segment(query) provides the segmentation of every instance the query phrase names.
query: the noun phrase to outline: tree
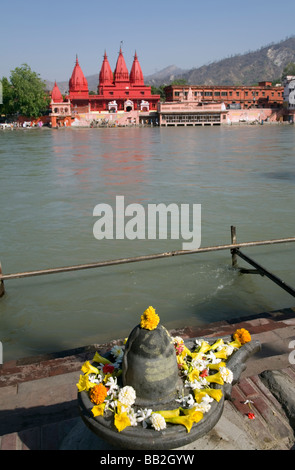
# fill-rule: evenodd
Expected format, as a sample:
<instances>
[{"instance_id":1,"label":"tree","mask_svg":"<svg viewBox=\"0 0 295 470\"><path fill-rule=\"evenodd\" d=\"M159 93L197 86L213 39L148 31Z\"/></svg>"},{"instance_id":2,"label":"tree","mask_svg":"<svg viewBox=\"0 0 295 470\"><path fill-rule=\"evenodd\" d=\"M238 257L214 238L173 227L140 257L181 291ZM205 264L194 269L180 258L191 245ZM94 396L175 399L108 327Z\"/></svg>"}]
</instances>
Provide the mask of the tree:
<instances>
[{"instance_id":1,"label":"tree","mask_svg":"<svg viewBox=\"0 0 295 470\"><path fill-rule=\"evenodd\" d=\"M24 64L20 67L18 67L11 71L10 81L11 89L10 105L13 113L18 113L24 116L35 118L39 116L49 105L50 99L45 90L45 84L37 73L31 70L31 68L26 64Z\"/></svg>"},{"instance_id":2,"label":"tree","mask_svg":"<svg viewBox=\"0 0 295 470\"><path fill-rule=\"evenodd\" d=\"M2 103L0 103L0 114L7 115L7 114L11 114L13 113L12 106L12 88L10 84L8 79L4 76L1 81L2 89Z\"/></svg>"},{"instance_id":3,"label":"tree","mask_svg":"<svg viewBox=\"0 0 295 470\"><path fill-rule=\"evenodd\" d=\"M165 94L164 89L166 85L162 85L158 87L155 87L153 84L151 87L151 92L154 96L156 94L160 95L160 100L163 101L165 100Z\"/></svg>"},{"instance_id":4,"label":"tree","mask_svg":"<svg viewBox=\"0 0 295 470\"><path fill-rule=\"evenodd\" d=\"M188 85L188 84L186 79L178 78L180 79L176 79L171 82L170 85Z\"/></svg>"},{"instance_id":5,"label":"tree","mask_svg":"<svg viewBox=\"0 0 295 470\"><path fill-rule=\"evenodd\" d=\"M295 74L295 63L293 62L291 62L287 64L283 70L282 75L282 79L284 79L287 75L291 75L294 76Z\"/></svg>"}]
</instances>

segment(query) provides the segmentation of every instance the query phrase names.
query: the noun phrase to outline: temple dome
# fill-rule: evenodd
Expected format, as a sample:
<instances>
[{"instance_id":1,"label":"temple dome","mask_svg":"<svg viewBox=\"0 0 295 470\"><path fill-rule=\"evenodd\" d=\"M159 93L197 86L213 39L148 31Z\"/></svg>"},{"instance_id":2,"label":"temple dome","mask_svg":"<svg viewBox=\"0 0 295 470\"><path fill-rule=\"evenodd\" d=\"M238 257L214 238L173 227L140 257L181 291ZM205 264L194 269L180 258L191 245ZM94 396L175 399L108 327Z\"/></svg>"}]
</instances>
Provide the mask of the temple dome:
<instances>
[{"instance_id":1,"label":"temple dome","mask_svg":"<svg viewBox=\"0 0 295 470\"><path fill-rule=\"evenodd\" d=\"M78 61L78 57L76 57L76 63L71 77L69 81L69 91L72 92L87 92L88 94L88 84L86 79L83 73Z\"/></svg>"},{"instance_id":2,"label":"temple dome","mask_svg":"<svg viewBox=\"0 0 295 470\"><path fill-rule=\"evenodd\" d=\"M57 85L56 80L51 94L51 98L54 103L58 103L63 102L63 98L61 93Z\"/></svg>"},{"instance_id":3,"label":"temple dome","mask_svg":"<svg viewBox=\"0 0 295 470\"><path fill-rule=\"evenodd\" d=\"M135 85L144 86L144 79L141 67L138 60L136 52L135 53L134 59L130 73L130 83L131 85Z\"/></svg>"}]
</instances>

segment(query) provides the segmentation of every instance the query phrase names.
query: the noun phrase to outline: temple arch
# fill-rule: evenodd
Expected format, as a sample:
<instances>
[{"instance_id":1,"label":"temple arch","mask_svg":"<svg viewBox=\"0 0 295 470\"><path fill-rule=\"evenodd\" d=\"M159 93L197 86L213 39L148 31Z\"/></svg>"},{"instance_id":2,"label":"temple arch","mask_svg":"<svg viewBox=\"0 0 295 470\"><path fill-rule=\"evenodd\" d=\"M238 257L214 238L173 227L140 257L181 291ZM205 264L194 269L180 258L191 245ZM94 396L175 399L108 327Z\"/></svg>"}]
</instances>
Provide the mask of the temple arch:
<instances>
[{"instance_id":1,"label":"temple arch","mask_svg":"<svg viewBox=\"0 0 295 470\"><path fill-rule=\"evenodd\" d=\"M134 110L134 104L132 100L126 100L124 103L124 110L125 112L129 112Z\"/></svg>"}]
</instances>

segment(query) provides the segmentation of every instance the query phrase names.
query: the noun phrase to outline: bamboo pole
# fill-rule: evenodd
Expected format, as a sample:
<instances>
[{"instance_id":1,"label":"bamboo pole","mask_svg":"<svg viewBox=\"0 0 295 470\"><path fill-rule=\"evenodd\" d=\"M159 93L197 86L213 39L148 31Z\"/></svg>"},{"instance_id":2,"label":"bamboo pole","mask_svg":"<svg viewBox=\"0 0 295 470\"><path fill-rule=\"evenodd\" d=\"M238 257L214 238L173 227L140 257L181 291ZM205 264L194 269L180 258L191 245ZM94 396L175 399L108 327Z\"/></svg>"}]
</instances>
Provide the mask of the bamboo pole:
<instances>
[{"instance_id":1,"label":"bamboo pole","mask_svg":"<svg viewBox=\"0 0 295 470\"><path fill-rule=\"evenodd\" d=\"M270 240L246 242L212 246L196 249L198 250L181 250L158 253L158 254L145 255L136 257L124 258L103 261L84 264L39 270L9 274L0 274L0 281L4 281L13 279L30 277L35 276L69 272L87 269L126 264L130 263L146 261L177 256L211 252L225 250L230 250L243 247L252 247L256 246L280 244L284 243L295 242L295 237L289 237L291 238L274 239Z\"/></svg>"}]
</instances>

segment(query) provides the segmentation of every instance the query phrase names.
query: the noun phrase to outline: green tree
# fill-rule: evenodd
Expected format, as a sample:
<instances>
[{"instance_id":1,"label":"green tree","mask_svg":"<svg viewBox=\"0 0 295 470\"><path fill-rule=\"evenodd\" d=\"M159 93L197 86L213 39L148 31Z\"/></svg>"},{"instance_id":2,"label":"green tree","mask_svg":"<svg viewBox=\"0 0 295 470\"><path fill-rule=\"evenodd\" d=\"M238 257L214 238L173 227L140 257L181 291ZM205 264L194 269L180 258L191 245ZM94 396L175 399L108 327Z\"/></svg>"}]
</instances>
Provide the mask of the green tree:
<instances>
[{"instance_id":1,"label":"green tree","mask_svg":"<svg viewBox=\"0 0 295 470\"><path fill-rule=\"evenodd\" d=\"M164 89L166 85L162 85L158 87L152 85L151 88L151 92L153 95L156 94L160 95L160 100L163 101L165 100L165 94Z\"/></svg>"},{"instance_id":2,"label":"green tree","mask_svg":"<svg viewBox=\"0 0 295 470\"><path fill-rule=\"evenodd\" d=\"M287 64L283 70L282 75L282 79L286 77L288 75L295 75L295 63L293 62L291 62Z\"/></svg>"},{"instance_id":3,"label":"green tree","mask_svg":"<svg viewBox=\"0 0 295 470\"><path fill-rule=\"evenodd\" d=\"M13 114L12 97L12 88L10 84L8 79L4 76L1 81L2 91L2 105L0 102L0 114L3 115Z\"/></svg>"},{"instance_id":4,"label":"green tree","mask_svg":"<svg viewBox=\"0 0 295 470\"><path fill-rule=\"evenodd\" d=\"M11 73L10 79L11 89L11 96L10 100L12 113L18 113L24 116L35 118L41 115L49 106L50 99L45 90L45 83L36 72L32 71L30 67L26 64L22 64L22 66L14 69Z\"/></svg>"},{"instance_id":5,"label":"green tree","mask_svg":"<svg viewBox=\"0 0 295 470\"><path fill-rule=\"evenodd\" d=\"M188 80L184 79L178 78L180 79L176 79L171 82L170 85L188 85L187 81Z\"/></svg>"}]
</instances>

